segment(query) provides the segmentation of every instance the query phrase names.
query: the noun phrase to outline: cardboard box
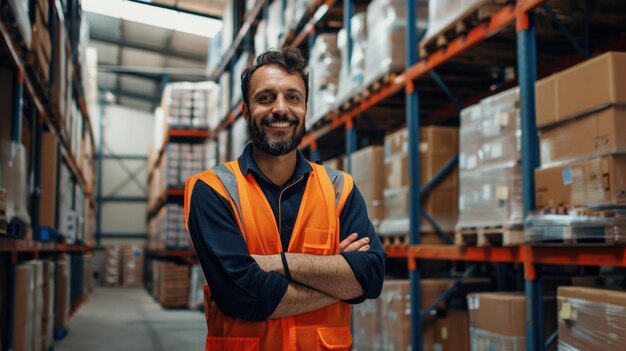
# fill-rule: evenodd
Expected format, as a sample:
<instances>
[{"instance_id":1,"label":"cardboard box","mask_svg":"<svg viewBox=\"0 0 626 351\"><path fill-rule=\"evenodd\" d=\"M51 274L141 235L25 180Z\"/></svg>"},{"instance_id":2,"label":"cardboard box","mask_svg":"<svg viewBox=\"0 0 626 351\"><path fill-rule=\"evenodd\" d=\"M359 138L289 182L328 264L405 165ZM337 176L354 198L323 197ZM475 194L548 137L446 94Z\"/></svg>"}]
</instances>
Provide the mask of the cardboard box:
<instances>
[{"instance_id":1,"label":"cardboard box","mask_svg":"<svg viewBox=\"0 0 626 351\"><path fill-rule=\"evenodd\" d=\"M537 126L541 127L586 113L595 108L610 104L626 104L626 53L618 52L608 52L604 54L589 60L550 77L546 80L554 80L554 82L547 82L543 80L537 83L536 89L537 117L538 115ZM550 100L554 93L555 99Z\"/></svg>"},{"instance_id":2,"label":"cardboard box","mask_svg":"<svg viewBox=\"0 0 626 351\"><path fill-rule=\"evenodd\" d=\"M13 350L18 351L32 351L34 334L33 336L34 326L33 320L35 307L35 268L30 264L21 264L16 266L15 275L15 304L13 318Z\"/></svg>"},{"instance_id":3,"label":"cardboard box","mask_svg":"<svg viewBox=\"0 0 626 351\"><path fill-rule=\"evenodd\" d=\"M559 287L558 292L558 324L559 346L580 350L594 350L617 351L622 350L626 339L626 317L622 312L626 307L626 292L582 287Z\"/></svg>"},{"instance_id":4,"label":"cardboard box","mask_svg":"<svg viewBox=\"0 0 626 351\"><path fill-rule=\"evenodd\" d=\"M34 281L33 302L34 307L32 317L32 338L31 342L33 351L42 349L42 334L43 300L43 262L38 260L30 261L24 264L30 264L33 268Z\"/></svg>"},{"instance_id":5,"label":"cardboard box","mask_svg":"<svg viewBox=\"0 0 626 351\"><path fill-rule=\"evenodd\" d=\"M51 69L51 90L50 97L54 112L59 114L63 122L66 114L67 96L66 90L67 74L66 45L66 31L62 20L57 20L54 32L55 34L53 40L53 57L52 62L54 62Z\"/></svg>"},{"instance_id":6,"label":"cardboard box","mask_svg":"<svg viewBox=\"0 0 626 351\"><path fill-rule=\"evenodd\" d=\"M536 124L538 128L540 128L553 123L557 121L557 99L556 101L557 89L556 82L557 80L556 75L553 75L536 82L535 90L536 98Z\"/></svg>"},{"instance_id":7,"label":"cardboard box","mask_svg":"<svg viewBox=\"0 0 626 351\"><path fill-rule=\"evenodd\" d=\"M41 183L40 187L41 191L40 198L40 217L39 219L41 227L56 228L57 178L58 156L58 140L55 134L44 132L42 136L42 146Z\"/></svg>"},{"instance_id":8,"label":"cardboard box","mask_svg":"<svg viewBox=\"0 0 626 351\"><path fill-rule=\"evenodd\" d=\"M381 146L371 146L362 149L352 154L352 170L351 174L355 183L364 199L366 204L369 217L373 222L381 221L385 216L384 197L383 195L385 175L384 170L384 148Z\"/></svg>"},{"instance_id":9,"label":"cardboard box","mask_svg":"<svg viewBox=\"0 0 626 351\"><path fill-rule=\"evenodd\" d=\"M42 289L43 295L42 320L42 333L41 331L42 339L42 351L49 350L53 343L54 339L53 335L54 323L54 305L55 297L54 293L55 285L54 277L55 273L55 262L48 260L43 260L43 285Z\"/></svg>"},{"instance_id":10,"label":"cardboard box","mask_svg":"<svg viewBox=\"0 0 626 351\"><path fill-rule=\"evenodd\" d=\"M468 311L460 310L450 310L445 310L445 317L437 318L436 323L436 331L435 338L437 346L441 351L470 351L469 315Z\"/></svg>"},{"instance_id":11,"label":"cardboard box","mask_svg":"<svg viewBox=\"0 0 626 351\"><path fill-rule=\"evenodd\" d=\"M500 349L514 349L526 346L526 298L524 294L519 292L504 292L500 293L480 293L467 295L470 318L472 347L480 345L482 349L490 350L497 344ZM543 300L544 338L550 337L556 328L556 302L554 298L545 296Z\"/></svg>"},{"instance_id":12,"label":"cardboard box","mask_svg":"<svg viewBox=\"0 0 626 351\"><path fill-rule=\"evenodd\" d=\"M458 153L458 129L449 127L426 127L420 129L420 145L419 147L421 160L420 169L420 180L421 184L425 184L453 157ZM387 177L386 189L406 187L410 185L409 167L408 158L408 130L405 128L385 136L385 165ZM438 184L437 188L452 188L458 186L458 169L451 172Z\"/></svg>"},{"instance_id":13,"label":"cardboard box","mask_svg":"<svg viewBox=\"0 0 626 351\"><path fill-rule=\"evenodd\" d=\"M381 299L370 299L359 304L353 305L353 322L354 332L352 349L355 351L376 351L382 349L382 336Z\"/></svg>"},{"instance_id":14,"label":"cardboard box","mask_svg":"<svg viewBox=\"0 0 626 351\"><path fill-rule=\"evenodd\" d=\"M0 106L4 106L0 111L0 141L10 142L11 138L11 134L13 102L13 98L14 74L12 70L7 68L0 68L0 91L3 91L0 95Z\"/></svg>"},{"instance_id":15,"label":"cardboard box","mask_svg":"<svg viewBox=\"0 0 626 351\"><path fill-rule=\"evenodd\" d=\"M626 153L626 107L611 107L582 117L570 120L556 126L543 128L540 133L540 147L542 164L614 153Z\"/></svg>"},{"instance_id":16,"label":"cardboard box","mask_svg":"<svg viewBox=\"0 0 626 351\"><path fill-rule=\"evenodd\" d=\"M384 282L383 291L381 295L382 331L382 350L408 350L410 347L410 316L411 312L410 307L410 284L408 280L390 280ZM422 337L426 349L430 349L435 343L435 320L434 316L429 316L423 322L423 332ZM422 308L427 307L422 302ZM423 302L428 300L423 298ZM435 286L441 286L434 283Z\"/></svg>"},{"instance_id":17,"label":"cardboard box","mask_svg":"<svg viewBox=\"0 0 626 351\"><path fill-rule=\"evenodd\" d=\"M458 189L442 189L434 188L423 198L422 207L437 223L444 231L453 231L458 218L458 208L457 204L458 198ZM408 187L401 189L390 189L385 191L384 203L385 205L385 219L392 219L409 218L409 212L410 196ZM435 231L426 220L422 220L422 230L427 231Z\"/></svg>"},{"instance_id":18,"label":"cardboard box","mask_svg":"<svg viewBox=\"0 0 626 351\"><path fill-rule=\"evenodd\" d=\"M143 247L139 245L127 245L122 248L122 285L125 287L139 287L143 286L144 251Z\"/></svg>"},{"instance_id":19,"label":"cardboard box","mask_svg":"<svg viewBox=\"0 0 626 351\"><path fill-rule=\"evenodd\" d=\"M58 257L55 278L55 294L54 329L67 329L69 320L70 300L70 280L71 276L70 267L70 260L69 255L63 254Z\"/></svg>"},{"instance_id":20,"label":"cardboard box","mask_svg":"<svg viewBox=\"0 0 626 351\"><path fill-rule=\"evenodd\" d=\"M626 155L610 155L588 160L569 162L550 167L537 169L535 173L535 182L537 207L542 208L563 205L579 205L584 206L617 205L626 204Z\"/></svg>"}]
</instances>

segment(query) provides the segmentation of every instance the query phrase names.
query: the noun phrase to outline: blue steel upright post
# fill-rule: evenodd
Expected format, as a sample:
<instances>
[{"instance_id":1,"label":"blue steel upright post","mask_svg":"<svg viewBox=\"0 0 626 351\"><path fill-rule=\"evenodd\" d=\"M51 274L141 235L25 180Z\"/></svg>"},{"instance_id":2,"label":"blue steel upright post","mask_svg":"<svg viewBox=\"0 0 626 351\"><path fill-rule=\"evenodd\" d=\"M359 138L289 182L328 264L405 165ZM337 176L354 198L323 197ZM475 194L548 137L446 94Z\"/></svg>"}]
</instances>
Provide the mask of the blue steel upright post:
<instances>
[{"instance_id":1,"label":"blue steel upright post","mask_svg":"<svg viewBox=\"0 0 626 351\"><path fill-rule=\"evenodd\" d=\"M351 19L354 13L354 4L353 0L344 0L343 19L344 28L346 35L346 42L347 58L346 67L349 76L350 73L350 64L352 53L351 23ZM347 169L348 173L352 173L352 158L351 154L356 150L356 130L354 126L353 120L349 120L346 124L346 147Z\"/></svg>"},{"instance_id":2,"label":"blue steel upright post","mask_svg":"<svg viewBox=\"0 0 626 351\"><path fill-rule=\"evenodd\" d=\"M520 91L521 110L522 154L522 181L525 218L535 207L534 170L539 164L538 133L536 123L535 94L535 86L537 75L536 39L533 21L533 14L519 12L517 22L518 76ZM532 275L525 278L525 291L527 302L527 350L532 351L543 350L542 312L541 303L541 286L539 277Z\"/></svg>"},{"instance_id":3,"label":"blue steel upright post","mask_svg":"<svg viewBox=\"0 0 626 351\"><path fill-rule=\"evenodd\" d=\"M421 212L420 193L420 163L419 146L420 142L419 123L419 103L418 94L413 81L408 81L406 88L406 116L408 132L408 153L410 173L409 230L409 241L412 246L420 243L420 216ZM410 265L415 269L409 270L411 290L411 343L413 351L423 351L421 308L421 273L419 264L414 265L411 261ZM418 62L418 35L416 21L417 1L406 1L406 65L407 69Z\"/></svg>"}]
</instances>

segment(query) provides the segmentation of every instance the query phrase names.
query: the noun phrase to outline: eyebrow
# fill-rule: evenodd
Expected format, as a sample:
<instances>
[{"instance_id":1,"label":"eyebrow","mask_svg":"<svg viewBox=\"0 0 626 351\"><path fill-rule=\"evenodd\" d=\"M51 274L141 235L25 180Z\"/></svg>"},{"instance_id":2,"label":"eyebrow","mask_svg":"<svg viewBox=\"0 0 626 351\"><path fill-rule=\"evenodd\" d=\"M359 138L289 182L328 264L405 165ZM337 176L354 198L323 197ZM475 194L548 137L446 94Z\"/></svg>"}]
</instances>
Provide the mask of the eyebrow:
<instances>
[{"instance_id":1,"label":"eyebrow","mask_svg":"<svg viewBox=\"0 0 626 351\"><path fill-rule=\"evenodd\" d=\"M268 93L273 93L277 90L275 89L270 88L266 88L255 92L254 96L253 94L253 99L257 98L259 96ZM294 94L295 93L300 95L304 95L304 93L300 90L296 88L290 88L285 92L292 94Z\"/></svg>"}]
</instances>

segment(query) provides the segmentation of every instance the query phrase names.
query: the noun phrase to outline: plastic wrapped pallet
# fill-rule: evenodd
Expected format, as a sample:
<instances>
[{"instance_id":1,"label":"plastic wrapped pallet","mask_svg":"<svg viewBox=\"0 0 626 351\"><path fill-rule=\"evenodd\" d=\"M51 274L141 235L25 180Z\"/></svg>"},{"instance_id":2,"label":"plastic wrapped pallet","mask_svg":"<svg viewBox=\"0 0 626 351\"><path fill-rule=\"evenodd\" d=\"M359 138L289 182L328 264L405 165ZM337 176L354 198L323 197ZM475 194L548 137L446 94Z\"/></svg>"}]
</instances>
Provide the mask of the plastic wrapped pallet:
<instances>
[{"instance_id":1,"label":"plastic wrapped pallet","mask_svg":"<svg viewBox=\"0 0 626 351\"><path fill-rule=\"evenodd\" d=\"M27 47L30 47L32 38L31 24L29 16L29 0L9 0L8 3L12 11L13 17L15 18L17 26L18 27L23 41Z\"/></svg>"},{"instance_id":2,"label":"plastic wrapped pallet","mask_svg":"<svg viewBox=\"0 0 626 351\"><path fill-rule=\"evenodd\" d=\"M240 118L232 125L231 136L231 152L230 159L237 159L243 151L248 141L248 124L244 118Z\"/></svg>"},{"instance_id":3,"label":"plastic wrapped pallet","mask_svg":"<svg viewBox=\"0 0 626 351\"><path fill-rule=\"evenodd\" d=\"M222 17L221 40L221 48L220 53L222 58L228 50L234 39L235 31L235 23L234 12L235 0L226 0L223 6L224 9Z\"/></svg>"},{"instance_id":4,"label":"plastic wrapped pallet","mask_svg":"<svg viewBox=\"0 0 626 351\"><path fill-rule=\"evenodd\" d=\"M13 318L12 322L13 328L13 350L32 350L34 323L33 318L35 306L35 268L29 264L21 264L16 266L15 271L15 281L14 288L15 297Z\"/></svg>"},{"instance_id":5,"label":"plastic wrapped pallet","mask_svg":"<svg viewBox=\"0 0 626 351\"><path fill-rule=\"evenodd\" d=\"M219 98L219 87L213 82L200 82L196 83L184 82L169 83L165 89L163 94L162 105L164 115L168 125L178 128L195 128L202 129L209 128L209 125L216 125L216 119L221 118L214 113L214 108Z\"/></svg>"},{"instance_id":6,"label":"plastic wrapped pallet","mask_svg":"<svg viewBox=\"0 0 626 351\"><path fill-rule=\"evenodd\" d=\"M122 247L119 245L110 245L105 248L104 277L104 286L111 287L118 287L120 283L120 276L122 260Z\"/></svg>"},{"instance_id":7,"label":"plastic wrapped pallet","mask_svg":"<svg viewBox=\"0 0 626 351\"><path fill-rule=\"evenodd\" d=\"M460 144L459 163L460 173L459 220L457 227L462 228L471 227L520 225L523 220L523 203L521 169L519 163L521 152L520 132L519 89L514 88L482 100L479 104L468 107L461 112Z\"/></svg>"},{"instance_id":8,"label":"plastic wrapped pallet","mask_svg":"<svg viewBox=\"0 0 626 351\"><path fill-rule=\"evenodd\" d=\"M222 33L221 31L213 37L208 39L208 52L206 68L206 73L207 77L212 77L216 70L219 66L221 62L222 58L221 45Z\"/></svg>"},{"instance_id":9,"label":"plastic wrapped pallet","mask_svg":"<svg viewBox=\"0 0 626 351\"><path fill-rule=\"evenodd\" d=\"M601 210L592 210L588 208L581 208L577 209L567 209L567 213L557 214L534 213L528 216L525 220L524 236L526 242L545 242L603 244L621 244L626 243L626 213L623 209Z\"/></svg>"},{"instance_id":10,"label":"plastic wrapped pallet","mask_svg":"<svg viewBox=\"0 0 626 351\"><path fill-rule=\"evenodd\" d=\"M386 136L385 141L385 163L386 181L384 193L385 217L380 226L380 235L403 235L409 232L409 188L411 180L409 174L408 145L408 132L405 128ZM420 149L421 169L420 183L425 184L435 176L458 152L458 129L449 127L427 127L420 130ZM444 231L452 231L457 220L458 182L458 171L454 168L442 181L430 190L423 200L422 206ZM422 227L423 231L432 231L431 225L424 222Z\"/></svg>"},{"instance_id":11,"label":"plastic wrapped pallet","mask_svg":"<svg viewBox=\"0 0 626 351\"><path fill-rule=\"evenodd\" d=\"M325 33L317 36L309 57L310 87L310 100L309 116L306 121L308 128L312 126L332 109L336 102L336 97L338 89L338 80L341 63L341 56L337 44L337 35Z\"/></svg>"},{"instance_id":12,"label":"plastic wrapped pallet","mask_svg":"<svg viewBox=\"0 0 626 351\"><path fill-rule=\"evenodd\" d=\"M190 272L190 281L189 300L188 307L195 310L202 309L204 304L204 286L207 284L202 270L201 265L196 264L191 267Z\"/></svg>"},{"instance_id":13,"label":"plastic wrapped pallet","mask_svg":"<svg viewBox=\"0 0 626 351\"><path fill-rule=\"evenodd\" d=\"M405 0L374 0L367 6L367 43L365 63L365 85L369 85L387 73L403 71L406 65L406 21L405 16L406 8L406 4ZM425 30L427 25L427 18L425 13L418 12L416 25L419 32ZM423 7L422 1L417 1L421 4L417 8Z\"/></svg>"},{"instance_id":14,"label":"plastic wrapped pallet","mask_svg":"<svg viewBox=\"0 0 626 351\"><path fill-rule=\"evenodd\" d=\"M54 324L55 290L55 280L54 278L56 266L54 262L49 260L43 260L43 276L42 295L43 299L42 316L42 350L48 350L52 345L54 340L53 335Z\"/></svg>"},{"instance_id":15,"label":"plastic wrapped pallet","mask_svg":"<svg viewBox=\"0 0 626 351\"><path fill-rule=\"evenodd\" d=\"M469 294L467 298L470 315L470 325L471 347L472 351L505 350L526 350L526 298L523 293L515 293L503 292L501 293L485 293ZM556 330L555 297L544 297L542 302L544 321L544 335L546 339Z\"/></svg>"},{"instance_id":16,"label":"plastic wrapped pallet","mask_svg":"<svg viewBox=\"0 0 626 351\"><path fill-rule=\"evenodd\" d=\"M388 351L397 350L410 350L410 329L411 309L410 282L407 280L386 280L383 286L383 290L380 297L381 303L382 325L382 350ZM429 308L436 300L451 284L451 280L443 279L423 279L421 285L423 294L421 308L424 309ZM431 315L425 318L422 323L423 329L422 337L425 350L433 350L435 345L435 317ZM445 302L441 302L436 308L445 308Z\"/></svg>"},{"instance_id":17,"label":"plastic wrapped pallet","mask_svg":"<svg viewBox=\"0 0 626 351\"><path fill-rule=\"evenodd\" d=\"M285 11L285 28L289 31L295 31L298 25L302 19L306 11L307 5L306 0L287 0Z\"/></svg>"},{"instance_id":18,"label":"plastic wrapped pallet","mask_svg":"<svg viewBox=\"0 0 626 351\"><path fill-rule=\"evenodd\" d=\"M284 34L284 27L282 24L283 13L282 6L282 1L272 1L269 6L268 12L267 23L267 47L276 49L280 48L280 42Z\"/></svg>"},{"instance_id":19,"label":"plastic wrapped pallet","mask_svg":"<svg viewBox=\"0 0 626 351\"><path fill-rule=\"evenodd\" d=\"M443 31L461 21L466 16L472 13L482 7L484 9L497 1L491 0L438 0L440 1L429 2L428 11L428 29L423 40L427 41L443 32ZM484 16L479 13L479 18Z\"/></svg>"},{"instance_id":20,"label":"plastic wrapped pallet","mask_svg":"<svg viewBox=\"0 0 626 351\"><path fill-rule=\"evenodd\" d=\"M229 158L230 154L230 145L231 145L229 141L230 137L228 130L223 130L218 133L218 164L226 162L231 160Z\"/></svg>"},{"instance_id":21,"label":"plastic wrapped pallet","mask_svg":"<svg viewBox=\"0 0 626 351\"><path fill-rule=\"evenodd\" d=\"M241 74L244 69L249 65L250 61L250 57L249 53L244 51L241 54L234 65L231 80L232 91L232 95L230 101L230 106L234 106L241 102L242 98L241 83Z\"/></svg>"},{"instance_id":22,"label":"plastic wrapped pallet","mask_svg":"<svg viewBox=\"0 0 626 351\"><path fill-rule=\"evenodd\" d=\"M175 250L187 250L191 249L191 243L190 238L185 226L183 207L178 204L166 204L161 210L158 217L157 228L158 237L160 237L163 243L163 248Z\"/></svg>"},{"instance_id":23,"label":"plastic wrapped pallet","mask_svg":"<svg viewBox=\"0 0 626 351\"><path fill-rule=\"evenodd\" d=\"M626 342L626 292L580 287L559 287L558 292L558 320L559 350L571 351L580 350L596 350L615 351L622 350Z\"/></svg>"},{"instance_id":24,"label":"plastic wrapped pallet","mask_svg":"<svg viewBox=\"0 0 626 351\"><path fill-rule=\"evenodd\" d=\"M344 27L338 34L338 46L341 51L341 65L339 87L337 102L342 103L363 89L366 52L367 44L366 13L362 12L354 15L351 19L351 31L350 35L352 42L352 51L350 59L348 59L347 39L348 35Z\"/></svg>"},{"instance_id":25,"label":"plastic wrapped pallet","mask_svg":"<svg viewBox=\"0 0 626 351\"><path fill-rule=\"evenodd\" d=\"M30 226L30 216L28 212L28 197L29 193L28 189L27 178L26 151L23 145L16 143L11 143L0 140L0 175L2 175L0 187L6 189L5 202L5 212L7 223L9 223L14 219L21 222L27 226Z\"/></svg>"},{"instance_id":26,"label":"plastic wrapped pallet","mask_svg":"<svg viewBox=\"0 0 626 351\"><path fill-rule=\"evenodd\" d=\"M357 351L376 351L382 349L382 337L381 333L382 327L381 309L382 299L369 299L361 303L353 306L353 326L354 332L352 350Z\"/></svg>"},{"instance_id":27,"label":"plastic wrapped pallet","mask_svg":"<svg viewBox=\"0 0 626 351\"><path fill-rule=\"evenodd\" d=\"M380 225L380 221L384 218L385 213L384 198L385 171L384 156L384 148L381 146L370 146L357 151L352 154L352 174L354 181L362 195L367 207L368 216L376 228Z\"/></svg>"}]
</instances>

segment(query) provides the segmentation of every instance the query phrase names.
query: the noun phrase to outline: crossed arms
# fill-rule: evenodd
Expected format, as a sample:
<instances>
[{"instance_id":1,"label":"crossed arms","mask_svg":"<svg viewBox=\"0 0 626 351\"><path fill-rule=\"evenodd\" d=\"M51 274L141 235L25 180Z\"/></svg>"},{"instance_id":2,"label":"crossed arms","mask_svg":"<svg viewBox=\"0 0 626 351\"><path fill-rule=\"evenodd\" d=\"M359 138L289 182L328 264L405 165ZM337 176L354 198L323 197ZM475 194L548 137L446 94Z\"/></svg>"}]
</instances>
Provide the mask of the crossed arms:
<instances>
[{"instance_id":1,"label":"crossed arms","mask_svg":"<svg viewBox=\"0 0 626 351\"><path fill-rule=\"evenodd\" d=\"M251 256L246 243L236 223L235 217L229 202L203 182L197 182L194 188L191 202L188 226L199 261L211 290L211 297L222 313L233 318L255 321L259 321L299 314L321 308L341 300L351 303L359 303L366 299L376 298L380 294L384 273L384 262L386 255L367 215L364 202L356 187L349 197L341 217L341 246L337 255L323 256L287 253L286 256L292 279L291 283L283 274L280 255ZM350 238L349 233L358 233L359 239L352 237L346 246L346 240ZM359 240L369 238L369 243Z\"/></svg>"}]
</instances>

